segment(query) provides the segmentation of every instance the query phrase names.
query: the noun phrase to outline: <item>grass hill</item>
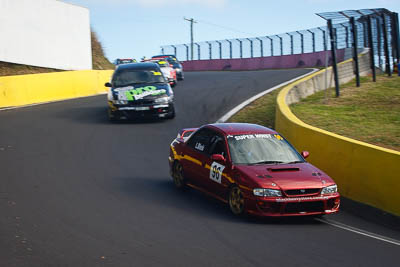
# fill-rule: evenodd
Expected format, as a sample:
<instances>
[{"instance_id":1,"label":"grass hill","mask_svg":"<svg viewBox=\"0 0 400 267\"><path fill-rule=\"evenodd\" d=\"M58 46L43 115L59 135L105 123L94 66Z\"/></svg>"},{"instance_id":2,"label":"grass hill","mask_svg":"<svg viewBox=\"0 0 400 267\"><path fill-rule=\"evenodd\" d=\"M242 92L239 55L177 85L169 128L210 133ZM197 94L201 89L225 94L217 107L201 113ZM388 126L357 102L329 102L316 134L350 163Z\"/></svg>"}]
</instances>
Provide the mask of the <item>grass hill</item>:
<instances>
[{"instance_id":1,"label":"grass hill","mask_svg":"<svg viewBox=\"0 0 400 267\"><path fill-rule=\"evenodd\" d=\"M27 74L46 73L63 71L61 70L53 69L24 65L5 62L0 62L0 76L20 75ZM92 53L92 62L94 70L107 70L114 69L114 65L108 61L104 54L104 51L102 45L99 41L96 33L92 31L91 33Z\"/></svg>"}]
</instances>

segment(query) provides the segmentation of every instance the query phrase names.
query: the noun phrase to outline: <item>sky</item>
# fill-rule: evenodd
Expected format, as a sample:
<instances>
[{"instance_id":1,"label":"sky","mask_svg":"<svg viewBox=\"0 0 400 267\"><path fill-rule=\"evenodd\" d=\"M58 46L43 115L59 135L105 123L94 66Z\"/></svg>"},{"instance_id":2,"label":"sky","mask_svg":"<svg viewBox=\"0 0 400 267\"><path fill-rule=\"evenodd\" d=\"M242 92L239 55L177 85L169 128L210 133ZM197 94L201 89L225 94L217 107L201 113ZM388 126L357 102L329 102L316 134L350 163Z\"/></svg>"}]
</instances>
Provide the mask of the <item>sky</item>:
<instances>
[{"instance_id":1,"label":"sky","mask_svg":"<svg viewBox=\"0 0 400 267\"><path fill-rule=\"evenodd\" d=\"M190 43L190 23L183 18L194 18L194 38L195 42L236 38L247 38L277 34L321 26L325 26L326 22L314 13L371 8L385 8L400 14L400 0L282 0L278 1L266 0L61 0L65 2L85 7L90 10L91 27L97 34L103 46L107 58L111 61L117 58L134 58L139 59L144 56L149 57L160 53L160 46L164 45Z\"/></svg>"}]
</instances>

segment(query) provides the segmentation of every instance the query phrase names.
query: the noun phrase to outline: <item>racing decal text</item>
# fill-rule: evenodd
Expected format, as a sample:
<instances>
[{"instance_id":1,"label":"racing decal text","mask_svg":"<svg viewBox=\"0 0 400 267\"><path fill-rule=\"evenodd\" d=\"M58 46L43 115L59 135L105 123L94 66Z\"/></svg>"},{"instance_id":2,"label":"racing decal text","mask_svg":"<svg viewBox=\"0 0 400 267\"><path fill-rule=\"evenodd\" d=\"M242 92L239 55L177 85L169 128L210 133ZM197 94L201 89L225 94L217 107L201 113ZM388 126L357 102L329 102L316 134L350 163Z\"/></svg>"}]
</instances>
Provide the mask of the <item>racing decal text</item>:
<instances>
[{"instance_id":1,"label":"racing decal text","mask_svg":"<svg viewBox=\"0 0 400 267\"><path fill-rule=\"evenodd\" d=\"M225 166L222 165L216 162L213 162L210 168L210 179L216 182L221 184L221 180L223 171L225 167Z\"/></svg>"}]
</instances>

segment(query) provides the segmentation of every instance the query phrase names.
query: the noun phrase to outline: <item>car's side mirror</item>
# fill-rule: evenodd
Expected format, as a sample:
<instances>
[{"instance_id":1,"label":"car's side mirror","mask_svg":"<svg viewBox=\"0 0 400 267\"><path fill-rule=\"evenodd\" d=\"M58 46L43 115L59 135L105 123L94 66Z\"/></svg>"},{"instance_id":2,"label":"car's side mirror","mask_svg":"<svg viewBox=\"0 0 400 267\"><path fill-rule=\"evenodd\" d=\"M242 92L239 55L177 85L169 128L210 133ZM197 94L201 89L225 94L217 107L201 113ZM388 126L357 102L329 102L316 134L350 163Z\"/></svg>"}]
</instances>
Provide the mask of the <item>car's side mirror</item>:
<instances>
[{"instance_id":1,"label":"car's side mirror","mask_svg":"<svg viewBox=\"0 0 400 267\"><path fill-rule=\"evenodd\" d=\"M105 82L105 87L112 87L111 83L107 82L106 84Z\"/></svg>"},{"instance_id":2,"label":"car's side mirror","mask_svg":"<svg viewBox=\"0 0 400 267\"><path fill-rule=\"evenodd\" d=\"M226 160L224 156L220 154L213 154L211 157L212 161L223 162L227 161Z\"/></svg>"},{"instance_id":3,"label":"car's side mirror","mask_svg":"<svg viewBox=\"0 0 400 267\"><path fill-rule=\"evenodd\" d=\"M308 151L302 151L301 154L303 157L303 158L307 158L310 154Z\"/></svg>"}]
</instances>

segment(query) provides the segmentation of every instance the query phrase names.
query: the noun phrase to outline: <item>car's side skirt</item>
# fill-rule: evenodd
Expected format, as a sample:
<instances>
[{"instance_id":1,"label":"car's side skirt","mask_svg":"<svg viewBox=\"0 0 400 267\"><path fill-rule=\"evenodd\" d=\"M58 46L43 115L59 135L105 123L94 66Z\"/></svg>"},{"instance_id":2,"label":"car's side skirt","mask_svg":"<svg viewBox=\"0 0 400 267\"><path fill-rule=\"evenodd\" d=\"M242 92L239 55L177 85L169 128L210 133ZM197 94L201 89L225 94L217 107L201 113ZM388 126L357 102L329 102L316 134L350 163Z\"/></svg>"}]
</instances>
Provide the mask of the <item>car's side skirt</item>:
<instances>
[{"instance_id":1,"label":"car's side skirt","mask_svg":"<svg viewBox=\"0 0 400 267\"><path fill-rule=\"evenodd\" d=\"M225 203L228 203L227 199L222 198L222 197L208 191L204 189L203 188L190 183L186 183L186 185L192 188L208 195L221 201Z\"/></svg>"}]
</instances>

